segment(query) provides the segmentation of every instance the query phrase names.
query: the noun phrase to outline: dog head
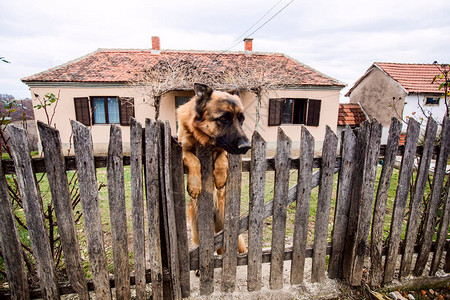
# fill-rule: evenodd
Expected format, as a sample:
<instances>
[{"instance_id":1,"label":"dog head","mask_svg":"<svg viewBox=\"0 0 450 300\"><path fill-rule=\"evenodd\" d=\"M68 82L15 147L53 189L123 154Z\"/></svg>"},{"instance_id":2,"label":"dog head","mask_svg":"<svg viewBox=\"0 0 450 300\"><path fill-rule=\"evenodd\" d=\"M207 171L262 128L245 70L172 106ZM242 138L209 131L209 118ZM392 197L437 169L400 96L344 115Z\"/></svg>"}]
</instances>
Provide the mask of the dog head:
<instances>
[{"instance_id":1,"label":"dog head","mask_svg":"<svg viewBox=\"0 0 450 300\"><path fill-rule=\"evenodd\" d=\"M242 126L245 118L243 112L243 107L237 89L229 92L214 91L210 86L198 83L194 83L196 119L195 119L196 127L205 134L209 136L213 142L215 146L220 147L232 154L245 154L251 147L248 139L243 130Z\"/></svg>"}]
</instances>

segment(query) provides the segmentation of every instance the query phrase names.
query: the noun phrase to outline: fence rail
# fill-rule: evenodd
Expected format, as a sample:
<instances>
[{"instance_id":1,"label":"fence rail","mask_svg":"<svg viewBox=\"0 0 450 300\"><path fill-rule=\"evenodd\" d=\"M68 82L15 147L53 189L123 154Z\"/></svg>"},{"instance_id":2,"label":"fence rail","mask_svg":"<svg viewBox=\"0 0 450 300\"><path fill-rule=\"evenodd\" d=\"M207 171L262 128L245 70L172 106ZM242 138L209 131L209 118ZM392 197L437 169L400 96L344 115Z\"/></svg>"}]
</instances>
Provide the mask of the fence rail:
<instances>
[{"instance_id":1,"label":"fence rail","mask_svg":"<svg viewBox=\"0 0 450 300\"><path fill-rule=\"evenodd\" d=\"M146 296L146 283L150 283L153 299L189 297L191 288L190 271L200 270L200 293L205 296L214 292L214 268L222 268L222 291L234 292L237 266L248 265L248 291L260 290L263 284L261 275L262 263L270 263L269 287L276 290L283 287L283 262L291 259L290 284L299 284L306 280L304 272L306 258L312 258L311 282L322 282L327 275L331 278L341 278L353 285L360 285L364 266L369 268L368 280L374 286L413 274L421 277L432 252L429 275L434 275L444 259L444 272L450 272L450 242L447 238L449 225L450 181L445 184L445 175L450 149L450 120L446 118L439 137L440 145L435 146L437 123L429 120L423 144L418 146L419 124L410 119L405 146L398 146L401 124L393 118L387 146L380 146L381 126L376 120L364 123L356 132L346 127L338 152L336 135L327 127L322 158L313 158L315 140L304 126L301 131L300 157L290 158L291 140L279 128L277 152L274 158L265 158L266 143L258 133L253 134L251 159L230 155L226 198L224 231L214 234L212 149L200 148L197 155L202 163L202 192L198 199L200 244L189 252L186 216L185 187L180 146L172 136L169 124L147 120L144 128L133 119L131 123L131 156L123 156L120 127L112 126L108 156L93 157L91 131L76 121L72 121L75 157L63 157L58 131L39 123L45 158L30 160L24 131L11 125L10 129L14 162L2 160L0 176L1 226L9 229L0 231L0 239L10 290L0 292L0 298L28 299L38 297L57 299L64 294L77 292L81 299L89 299L88 291L94 291L98 298L111 299L113 286L118 299L130 299L133 285L140 300ZM35 174L47 173L69 278L69 283L57 283L42 214L42 201ZM5 174L17 174L39 279L39 288L30 288L26 279L26 270L20 252L20 242L7 190ZM84 279L75 225L68 192L69 188L66 174L67 170L77 170L92 279ZM106 260L95 171L100 167L106 167L107 171L114 272L110 275ZM130 276L123 165L130 165L134 258L134 275ZM386 215L386 203L397 154L402 158L387 244L383 244L382 234ZM307 245L311 190L319 187L313 246ZM249 172L249 213L239 217L241 172ZM287 205L296 202L293 245L288 248L285 244ZM273 217L272 248L262 251L262 230L264 219ZM265 171L275 171L273 199L264 204ZM434 156L435 164L429 204L422 206L431 161ZM248 231L248 253L238 255L236 249L239 234ZM334 177L339 172L333 223L329 225ZM289 170L298 170L297 184L289 189ZM376 173L380 156L384 161L376 190ZM144 200L147 208L148 227L144 226ZM401 230L407 214L405 238L401 239ZM223 256L214 255L214 251L223 247ZM413 165L415 157L420 157L418 168ZM417 233L422 214L423 230ZM333 226L331 238L327 239L329 226ZM418 254L413 267L413 253ZM411 184L415 167L415 182ZM150 245L145 246L145 235ZM396 263L401 254L401 264Z\"/></svg>"}]
</instances>

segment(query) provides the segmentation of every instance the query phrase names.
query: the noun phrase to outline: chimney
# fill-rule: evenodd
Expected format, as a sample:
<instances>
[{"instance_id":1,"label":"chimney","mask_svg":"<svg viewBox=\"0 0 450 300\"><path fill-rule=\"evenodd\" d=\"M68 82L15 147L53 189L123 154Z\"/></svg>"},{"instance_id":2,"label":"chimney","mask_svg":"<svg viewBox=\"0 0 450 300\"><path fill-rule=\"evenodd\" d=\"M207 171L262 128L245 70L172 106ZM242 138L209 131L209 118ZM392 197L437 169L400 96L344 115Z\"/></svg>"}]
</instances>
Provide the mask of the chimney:
<instances>
[{"instance_id":1,"label":"chimney","mask_svg":"<svg viewBox=\"0 0 450 300\"><path fill-rule=\"evenodd\" d=\"M246 38L244 39L245 47L245 53L247 54L251 54L252 50L252 40L254 39L250 38Z\"/></svg>"},{"instance_id":2,"label":"chimney","mask_svg":"<svg viewBox=\"0 0 450 300\"><path fill-rule=\"evenodd\" d=\"M151 41L152 39L152 46L151 53L155 54L159 54L160 52L160 40L159 36L152 36Z\"/></svg>"}]
</instances>

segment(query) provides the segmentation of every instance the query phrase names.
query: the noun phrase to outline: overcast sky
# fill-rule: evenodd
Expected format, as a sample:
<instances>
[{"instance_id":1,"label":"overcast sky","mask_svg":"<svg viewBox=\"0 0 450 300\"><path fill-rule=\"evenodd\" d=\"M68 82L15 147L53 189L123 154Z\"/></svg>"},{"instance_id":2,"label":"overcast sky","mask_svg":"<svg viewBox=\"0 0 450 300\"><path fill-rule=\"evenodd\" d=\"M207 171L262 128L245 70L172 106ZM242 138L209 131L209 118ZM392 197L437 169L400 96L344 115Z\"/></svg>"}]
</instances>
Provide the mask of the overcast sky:
<instances>
[{"instance_id":1,"label":"overcast sky","mask_svg":"<svg viewBox=\"0 0 450 300\"><path fill-rule=\"evenodd\" d=\"M10 64L0 62L0 93L12 94L17 98L31 97L27 86L21 82L20 78L37 73L87 54L99 48L151 48L151 35L161 36L161 49L225 50L265 14L270 11L267 15L251 32L292 0L235 0L209 1L169 0L157 1L147 0L109 1L84 0L70 1L32 0L0 0L0 56L5 58ZM263 27L252 35L254 51L281 52L349 85L342 94L367 70L374 61L414 63L450 62L450 0L444 0L370 0L317 0L313 1L295 0ZM244 50L242 42L230 50Z\"/></svg>"}]
</instances>

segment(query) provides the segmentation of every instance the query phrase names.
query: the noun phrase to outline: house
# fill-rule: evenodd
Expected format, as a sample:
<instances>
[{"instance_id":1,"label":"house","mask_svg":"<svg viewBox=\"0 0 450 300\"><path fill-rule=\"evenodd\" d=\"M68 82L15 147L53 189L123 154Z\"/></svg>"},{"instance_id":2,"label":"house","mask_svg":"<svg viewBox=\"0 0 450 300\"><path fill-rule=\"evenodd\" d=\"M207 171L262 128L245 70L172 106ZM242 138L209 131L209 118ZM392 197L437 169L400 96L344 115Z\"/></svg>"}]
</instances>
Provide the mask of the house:
<instances>
[{"instance_id":1,"label":"house","mask_svg":"<svg viewBox=\"0 0 450 300\"><path fill-rule=\"evenodd\" d=\"M249 138L256 127L268 144L268 150L276 147L277 127L281 126L294 143L300 140L300 124L305 124L319 143L323 141L327 124L336 132L339 96L340 91L345 85L337 80L323 74L283 54L253 52L251 39L245 39L245 51L229 52L221 51L161 50L159 37L152 37L152 48L140 50L136 49L101 49L82 57L48 70L22 79L29 87L34 101L48 93L59 95L59 100L53 122L60 131L62 142L67 151L70 146L71 130L69 121L75 119L91 127L96 153L106 152L109 139L109 124L119 124L122 128L125 152L128 148L125 142L129 140L129 120L132 115L142 123L148 118L155 118L155 114L159 114L159 119L169 121L174 135L176 130L176 108L190 99L193 95L193 82L209 83L215 88L226 88L226 85L238 87L241 91L241 96L245 110L245 130ZM35 110L36 119L41 120L45 118L43 110ZM159 95L156 90L162 86L167 86Z\"/></svg>"},{"instance_id":2,"label":"house","mask_svg":"<svg viewBox=\"0 0 450 300\"><path fill-rule=\"evenodd\" d=\"M425 128L428 116L432 116L436 121L441 122L446 112L446 107L444 97L444 91L439 89L439 82L433 82L434 77L440 73L436 64L419 64L387 63L375 62L357 82L351 88L346 95L350 99L350 103L359 103L370 117L376 118L383 126L382 143L386 143L391 118L396 117L405 121L403 129L406 130L406 126L408 118L414 118L422 124L422 128Z\"/></svg>"},{"instance_id":3,"label":"house","mask_svg":"<svg viewBox=\"0 0 450 300\"><path fill-rule=\"evenodd\" d=\"M350 125L350 128L355 129L359 127L364 121L368 119L368 117L364 111L358 103L339 103L339 107L337 129L338 138L343 130L344 130L346 125Z\"/></svg>"}]
</instances>

